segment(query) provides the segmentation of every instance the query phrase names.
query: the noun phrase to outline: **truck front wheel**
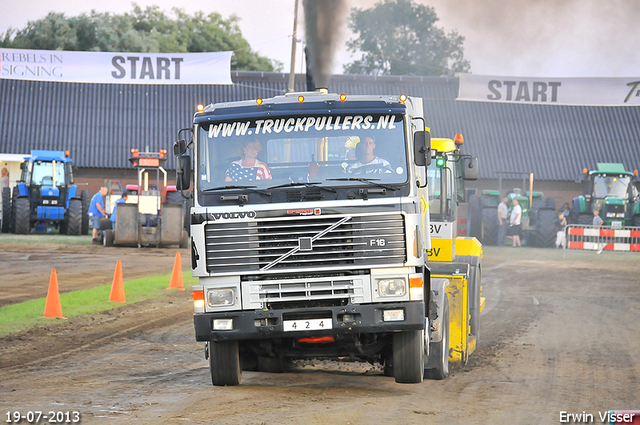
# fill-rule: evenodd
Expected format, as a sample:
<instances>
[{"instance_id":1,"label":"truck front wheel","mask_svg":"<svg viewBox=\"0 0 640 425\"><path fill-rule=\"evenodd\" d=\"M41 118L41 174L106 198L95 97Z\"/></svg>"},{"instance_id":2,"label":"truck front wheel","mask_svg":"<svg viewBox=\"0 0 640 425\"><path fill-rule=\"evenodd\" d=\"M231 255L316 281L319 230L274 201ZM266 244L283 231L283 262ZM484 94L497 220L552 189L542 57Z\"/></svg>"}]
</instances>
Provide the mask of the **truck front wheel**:
<instances>
[{"instance_id":1,"label":"truck front wheel","mask_svg":"<svg viewBox=\"0 0 640 425\"><path fill-rule=\"evenodd\" d=\"M213 342L209 342L209 359L212 382L213 386L234 386L239 384L241 380L241 376L242 372L239 353L238 341L227 341Z\"/></svg>"},{"instance_id":2,"label":"truck front wheel","mask_svg":"<svg viewBox=\"0 0 640 425\"><path fill-rule=\"evenodd\" d=\"M449 374L449 311L448 298L445 294L442 322L442 337L441 341L434 343L431 348L430 353L430 360L433 367L425 370L423 376L427 379L441 380L446 378Z\"/></svg>"},{"instance_id":3,"label":"truck front wheel","mask_svg":"<svg viewBox=\"0 0 640 425\"><path fill-rule=\"evenodd\" d=\"M406 331L393 334L393 366L395 381L398 383L419 383L423 381L424 359L424 334L422 330Z\"/></svg>"}]
</instances>

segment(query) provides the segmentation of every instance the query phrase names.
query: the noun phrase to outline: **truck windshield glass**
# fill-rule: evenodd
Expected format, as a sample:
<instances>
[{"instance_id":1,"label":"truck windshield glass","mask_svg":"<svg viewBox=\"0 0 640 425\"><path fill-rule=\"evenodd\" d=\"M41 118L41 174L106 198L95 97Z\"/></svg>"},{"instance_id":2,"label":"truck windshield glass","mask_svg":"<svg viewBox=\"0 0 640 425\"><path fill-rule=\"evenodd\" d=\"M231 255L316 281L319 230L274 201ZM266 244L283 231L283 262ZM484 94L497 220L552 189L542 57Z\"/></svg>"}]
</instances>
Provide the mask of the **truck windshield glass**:
<instances>
[{"instance_id":1,"label":"truck windshield glass","mask_svg":"<svg viewBox=\"0 0 640 425\"><path fill-rule=\"evenodd\" d=\"M627 197L630 180L630 176L614 176L596 175L594 178L594 183L593 190L595 198L604 198L608 196L618 197L623 199Z\"/></svg>"},{"instance_id":2,"label":"truck windshield glass","mask_svg":"<svg viewBox=\"0 0 640 425\"><path fill-rule=\"evenodd\" d=\"M63 162L56 162L56 163L45 161L35 161L32 166L33 167L32 172L31 184L38 185L52 185L54 181L54 175L55 177L55 184L58 186L66 184L64 171L65 165Z\"/></svg>"},{"instance_id":3,"label":"truck windshield glass","mask_svg":"<svg viewBox=\"0 0 640 425\"><path fill-rule=\"evenodd\" d=\"M259 189L271 188L282 185L282 190L286 190L289 183L317 183L322 186L363 186L357 179L336 181L331 178L358 177L375 179L379 183L398 184L407 182L407 158L403 116L398 114L379 114L355 115L313 115L289 117L255 118L202 124L199 128L200 145L197 171L202 191L233 185L252 185Z\"/></svg>"}]
</instances>

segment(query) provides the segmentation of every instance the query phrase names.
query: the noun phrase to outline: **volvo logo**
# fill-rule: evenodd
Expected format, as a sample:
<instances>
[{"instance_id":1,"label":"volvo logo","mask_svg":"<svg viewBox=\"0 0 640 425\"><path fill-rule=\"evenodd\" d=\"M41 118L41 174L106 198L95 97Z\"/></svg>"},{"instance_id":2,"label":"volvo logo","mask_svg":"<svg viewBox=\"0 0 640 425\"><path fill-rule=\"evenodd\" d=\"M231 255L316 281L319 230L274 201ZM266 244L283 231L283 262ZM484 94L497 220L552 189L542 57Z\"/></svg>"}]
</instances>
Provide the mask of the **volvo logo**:
<instances>
[{"instance_id":1,"label":"volvo logo","mask_svg":"<svg viewBox=\"0 0 640 425\"><path fill-rule=\"evenodd\" d=\"M247 218L252 219L257 217L257 213L254 211L244 211L240 212L231 212L209 213L207 218L211 221L224 220L238 219L242 219Z\"/></svg>"}]
</instances>

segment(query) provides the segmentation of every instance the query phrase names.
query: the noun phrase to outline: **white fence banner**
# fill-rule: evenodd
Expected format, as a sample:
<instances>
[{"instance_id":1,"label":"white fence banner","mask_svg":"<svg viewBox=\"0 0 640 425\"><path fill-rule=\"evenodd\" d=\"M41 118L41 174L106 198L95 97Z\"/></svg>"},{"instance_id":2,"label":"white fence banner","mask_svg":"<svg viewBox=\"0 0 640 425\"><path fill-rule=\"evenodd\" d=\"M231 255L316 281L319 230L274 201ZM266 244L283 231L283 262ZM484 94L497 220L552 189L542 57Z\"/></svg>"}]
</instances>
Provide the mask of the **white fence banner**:
<instances>
[{"instance_id":1,"label":"white fence banner","mask_svg":"<svg viewBox=\"0 0 640 425\"><path fill-rule=\"evenodd\" d=\"M91 83L140 84L160 84L167 85L190 84L210 84L225 85L232 84L230 70L231 52L197 53L129 53L56 51L9 49L0 48L0 78L22 80Z\"/></svg>"},{"instance_id":2,"label":"white fence banner","mask_svg":"<svg viewBox=\"0 0 640 425\"><path fill-rule=\"evenodd\" d=\"M502 103L555 105L596 106L640 106L640 77L616 78L541 78L489 76L466 74L459 74L459 92L457 100Z\"/></svg>"}]
</instances>

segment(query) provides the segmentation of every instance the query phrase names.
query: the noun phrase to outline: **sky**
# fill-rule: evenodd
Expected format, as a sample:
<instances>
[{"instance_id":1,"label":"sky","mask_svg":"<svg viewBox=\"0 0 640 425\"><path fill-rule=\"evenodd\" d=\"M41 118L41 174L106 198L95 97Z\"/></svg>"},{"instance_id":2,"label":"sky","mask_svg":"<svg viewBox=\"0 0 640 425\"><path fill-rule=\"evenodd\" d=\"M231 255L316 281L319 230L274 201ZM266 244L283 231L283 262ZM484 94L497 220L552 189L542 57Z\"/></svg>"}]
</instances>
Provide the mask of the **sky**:
<instances>
[{"instance_id":1,"label":"sky","mask_svg":"<svg viewBox=\"0 0 640 425\"><path fill-rule=\"evenodd\" d=\"M527 77L640 77L640 0L414 0L434 8L440 19L436 25L448 33L454 30L464 37L465 59L470 61L472 74L485 75ZM218 0L203 2L180 0L139 0L135 2L142 7L157 5L171 16L172 7L179 7L189 14L199 11L220 13L226 19L233 13L240 18L239 27L253 49L263 56L283 62L283 73L290 70L295 0ZM128 0L19 0L0 0L0 35L10 27L22 30L28 21L43 18L52 10L70 17L93 10L120 14L132 11L132 2ZM298 23L298 39L295 72L303 72L301 48L304 41L304 21L301 0ZM344 46L337 53L333 69L335 74L342 73L342 65L360 57L351 55ZM380 0L348 0L351 7L370 8ZM340 35L346 41L353 36L344 24Z\"/></svg>"}]
</instances>

